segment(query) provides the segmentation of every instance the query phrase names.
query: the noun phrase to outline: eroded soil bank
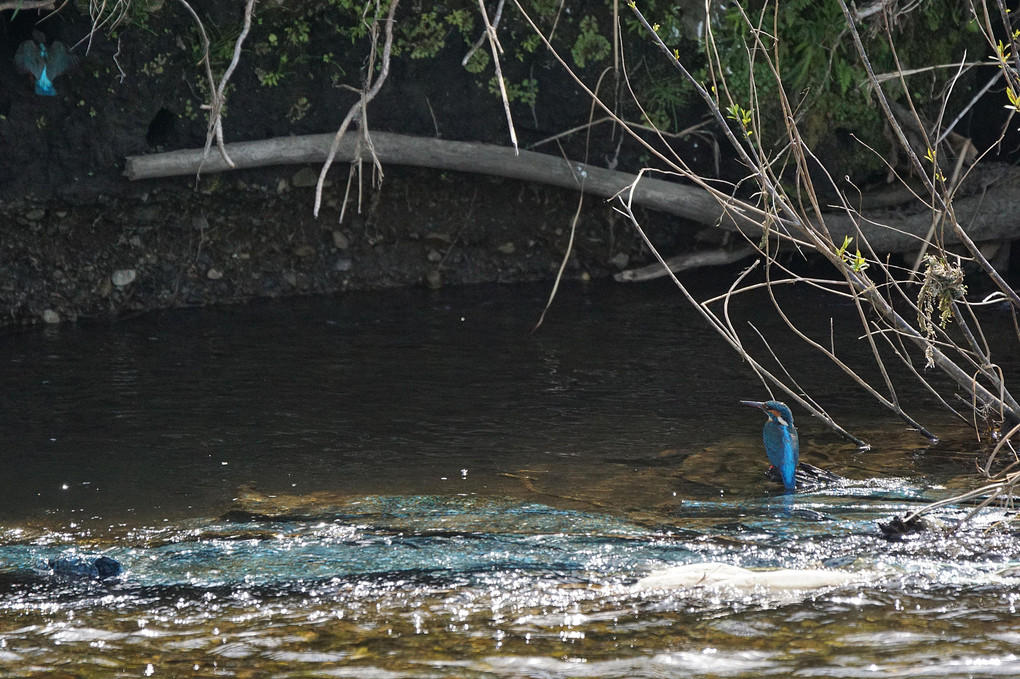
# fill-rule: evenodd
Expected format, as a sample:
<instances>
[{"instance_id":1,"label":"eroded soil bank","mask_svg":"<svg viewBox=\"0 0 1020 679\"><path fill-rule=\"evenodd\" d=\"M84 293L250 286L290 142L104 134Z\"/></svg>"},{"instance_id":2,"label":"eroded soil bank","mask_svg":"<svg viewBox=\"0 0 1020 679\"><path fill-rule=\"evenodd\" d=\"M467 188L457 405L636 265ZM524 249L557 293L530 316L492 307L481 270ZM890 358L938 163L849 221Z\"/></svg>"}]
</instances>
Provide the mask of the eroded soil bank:
<instances>
[{"instance_id":1,"label":"eroded soil bank","mask_svg":"<svg viewBox=\"0 0 1020 679\"><path fill-rule=\"evenodd\" d=\"M77 68L55 80L57 97L37 97L28 76L15 70L13 54L37 30L70 46L89 33L90 17L71 6L43 22L44 13L0 11L0 220L0 325L60 322L181 306L239 302L254 298L416 285L439 286L482 282L553 279L567 250L579 197L575 193L485 177L387 166L382 184L373 184L368 163L360 189L355 183L342 224L340 220L348 166L335 164L319 219L312 218L315 167L289 166L177 179L129 182L122 175L125 156L203 146L206 126L193 20L174 2L149 15L147 25L127 25L113 37L97 32ZM280 9L269 3L266 24L257 24L231 84L224 126L228 142L333 131L355 98L366 68L364 44L348 45L341 51L329 26L310 24L306 56L271 87L262 80L267 68L280 66L278 53L264 49L271 33L287 34L269 20ZM371 129L507 145L507 128L500 101L459 64L465 48L453 44L432 60L395 59L387 82L368 111ZM638 237L601 198L585 198L565 277L601 277L650 260ZM537 52L517 67L542 75L537 103L513 105L522 147L586 122L591 105L585 94L544 55ZM589 139L577 134L560 140L563 154L632 170L647 161L606 125ZM210 27L239 26L240 6L197 2L196 9ZM668 253L685 236L673 219L645 213L645 223ZM560 155L555 143L540 150Z\"/></svg>"},{"instance_id":2,"label":"eroded soil bank","mask_svg":"<svg viewBox=\"0 0 1020 679\"><path fill-rule=\"evenodd\" d=\"M390 167L381 186L363 186L360 215L355 186L342 224L339 220L345 186L329 186L320 218L312 217L315 169L288 167L204 177L197 191L191 179L147 182L130 196L102 196L85 202L23 200L6 202L0 233L0 268L6 272L0 292L4 325L63 321L184 306L242 302L254 298L420 285L430 287L498 281L513 282L553 279L567 251L578 195L514 181ZM649 257L636 233L602 199L587 197L579 217L564 277L604 277ZM658 238L668 243L677 233L662 217L646 215Z\"/></svg>"}]
</instances>

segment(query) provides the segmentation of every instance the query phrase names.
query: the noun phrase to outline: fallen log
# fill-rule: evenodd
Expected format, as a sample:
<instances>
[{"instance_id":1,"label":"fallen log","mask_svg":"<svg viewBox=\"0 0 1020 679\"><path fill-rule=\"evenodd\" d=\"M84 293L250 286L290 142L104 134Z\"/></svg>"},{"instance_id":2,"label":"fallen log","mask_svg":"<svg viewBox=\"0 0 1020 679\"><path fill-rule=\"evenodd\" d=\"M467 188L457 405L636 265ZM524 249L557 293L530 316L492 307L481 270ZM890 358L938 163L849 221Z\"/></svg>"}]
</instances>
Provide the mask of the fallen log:
<instances>
[{"instance_id":1,"label":"fallen log","mask_svg":"<svg viewBox=\"0 0 1020 679\"><path fill-rule=\"evenodd\" d=\"M451 141L374 131L371 139L380 162L498 176L551 185L609 198L628 188L637 176L523 149L518 156L512 148L473 142ZM237 168L230 168L215 151L204 158L202 148L126 157L125 174L131 180L220 172L228 170L278 165L320 163L326 159L334 134L319 134L226 144L227 151ZM955 199L956 216L974 242L1009 240L1020 237L1020 223L1015 218L1020 187L1020 169L986 166L982 177L969 179L967 184L978 187L972 195ZM761 224L751 217L740 213L733 204L725 205L703 188L645 176L641 179L633 193L633 204L711 226L744 231L755 242L761 234ZM931 225L932 212L922 209L912 214L897 209L871 209L862 216L852 216L838 209L824 216L825 225L836 244L846 235L866 238L877 254L918 251ZM335 158L350 161L357 155L357 133L347 133ZM949 245L958 241L951 228L945 228L945 242Z\"/></svg>"},{"instance_id":2,"label":"fallen log","mask_svg":"<svg viewBox=\"0 0 1020 679\"><path fill-rule=\"evenodd\" d=\"M608 198L624 190L635 181L636 175L606 169L545 154L522 150L518 156L512 148L473 142L450 141L373 131L371 139L380 162L490 175L541 183ZM736 228L735 217L745 228L757 227L757 221L736 216L725 217L718 201L706 191L695 187L648 177L642 179L634 195L634 204L709 225L726 221L731 229ZM334 138L333 134L285 137L227 144L226 150L238 169L276 165L320 163L325 160ZM127 157L124 175L133 180L227 171L233 169L213 150L204 161L202 148ZM337 161L351 161L356 155L358 133L349 133L344 136L336 157Z\"/></svg>"},{"instance_id":3,"label":"fallen log","mask_svg":"<svg viewBox=\"0 0 1020 679\"><path fill-rule=\"evenodd\" d=\"M739 245L731 249L706 250L683 254L668 258L664 260L670 271L677 273L684 271L707 267L728 265L759 253L756 249L745 245ZM614 275L614 280L621 282L641 282L651 280L665 276L668 272L659 262L641 267L622 271Z\"/></svg>"}]
</instances>

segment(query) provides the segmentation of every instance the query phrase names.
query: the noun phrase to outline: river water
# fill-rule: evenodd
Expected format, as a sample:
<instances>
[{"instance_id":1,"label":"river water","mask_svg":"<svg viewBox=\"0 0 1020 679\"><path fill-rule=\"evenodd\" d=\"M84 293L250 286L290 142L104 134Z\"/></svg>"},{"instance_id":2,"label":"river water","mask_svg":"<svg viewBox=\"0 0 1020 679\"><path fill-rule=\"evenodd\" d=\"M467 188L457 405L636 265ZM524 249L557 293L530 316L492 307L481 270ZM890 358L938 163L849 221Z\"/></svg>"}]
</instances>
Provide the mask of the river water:
<instances>
[{"instance_id":1,"label":"river water","mask_svg":"<svg viewBox=\"0 0 1020 679\"><path fill-rule=\"evenodd\" d=\"M1 338L4 386L0 411L6 466L0 487L0 676L534 677L1013 676L1020 674L1017 576L1020 540L998 509L958 532L937 530L900 543L882 540L876 523L976 482L973 462L983 453L966 428L940 429L944 441L932 446L853 389L848 381L789 342L763 297L736 301L733 307L771 338L807 388L873 447L861 452L796 409L804 459L848 477L846 482L786 495L763 479L762 414L736 402L768 397L762 386L668 285L632 286L566 284L542 329L531 334L548 286L487 286L438 292L404 291L258 303L246 307L177 311L120 321L11 332ZM643 586L641 578L675 567L707 563L746 568L804 569L802 586ZM103 555L119 560L125 573L106 581L55 576L38 567L49 558ZM824 335L831 319L856 313L809 295L789 298L809 328ZM933 427L944 417L922 398L921 418ZM820 585L810 579L820 572L846 574L845 582ZM965 511L948 507L936 519L950 527Z\"/></svg>"}]
</instances>

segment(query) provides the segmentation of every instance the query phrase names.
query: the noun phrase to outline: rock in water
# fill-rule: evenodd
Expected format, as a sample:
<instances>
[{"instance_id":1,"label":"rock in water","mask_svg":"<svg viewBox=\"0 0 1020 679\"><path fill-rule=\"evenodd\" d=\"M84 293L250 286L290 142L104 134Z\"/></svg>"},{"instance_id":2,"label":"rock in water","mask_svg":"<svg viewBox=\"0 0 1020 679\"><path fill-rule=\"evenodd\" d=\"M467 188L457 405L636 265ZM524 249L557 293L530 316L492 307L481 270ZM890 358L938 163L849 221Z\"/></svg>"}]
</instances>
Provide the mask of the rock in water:
<instances>
[{"instance_id":1,"label":"rock in water","mask_svg":"<svg viewBox=\"0 0 1020 679\"><path fill-rule=\"evenodd\" d=\"M61 557L48 560L47 567L56 575L103 579L116 576L122 572L122 568L119 562L109 557L102 556L97 558L87 557Z\"/></svg>"},{"instance_id":2,"label":"rock in water","mask_svg":"<svg viewBox=\"0 0 1020 679\"><path fill-rule=\"evenodd\" d=\"M891 541L901 540L909 536L929 530L929 526L927 522L917 515L913 515L905 520L899 516L895 516L887 523L878 522L878 526L884 538Z\"/></svg>"},{"instance_id":3,"label":"rock in water","mask_svg":"<svg viewBox=\"0 0 1020 679\"><path fill-rule=\"evenodd\" d=\"M774 592L803 591L850 584L867 579L866 574L846 570L826 569L778 569L752 570L716 562L704 562L684 565L653 572L638 581L634 587L638 590L680 589L695 588L723 588L745 593L756 590L766 590Z\"/></svg>"}]
</instances>

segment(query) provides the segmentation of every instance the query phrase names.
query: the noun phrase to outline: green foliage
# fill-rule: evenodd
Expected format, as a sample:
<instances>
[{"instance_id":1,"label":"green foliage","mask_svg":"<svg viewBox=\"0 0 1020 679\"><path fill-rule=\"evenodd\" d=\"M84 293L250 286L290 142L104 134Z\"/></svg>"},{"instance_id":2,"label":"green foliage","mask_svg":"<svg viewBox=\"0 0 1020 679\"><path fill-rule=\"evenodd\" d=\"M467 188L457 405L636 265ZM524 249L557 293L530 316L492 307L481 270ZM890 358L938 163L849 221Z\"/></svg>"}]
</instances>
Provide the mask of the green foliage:
<instances>
[{"instance_id":1,"label":"green foliage","mask_svg":"<svg viewBox=\"0 0 1020 679\"><path fill-rule=\"evenodd\" d=\"M256 66L255 73L261 85L267 87L274 87L279 85L284 79L288 72L287 65L289 60L287 54L281 54L279 58L279 63L277 68L270 71Z\"/></svg>"},{"instance_id":2,"label":"green foliage","mask_svg":"<svg viewBox=\"0 0 1020 679\"><path fill-rule=\"evenodd\" d=\"M677 71L662 59L659 53L654 58L644 59L640 64L631 74L631 83L643 108L647 122L665 131L680 129L684 112L689 105L693 89L685 79L677 77ZM703 64L703 57L695 40L689 37L690 30L683 24L683 14L678 3L667 0L643 0L640 4L641 11L656 27L656 34L675 55L688 66L696 67ZM640 44L648 42L644 29L631 11L621 11L620 15L625 33Z\"/></svg>"},{"instance_id":3,"label":"green foliage","mask_svg":"<svg viewBox=\"0 0 1020 679\"><path fill-rule=\"evenodd\" d=\"M507 99L511 102L520 102L533 107L537 101L538 83L536 79L524 79L518 84L512 83L504 77L504 85L506 89ZM500 94L499 84L496 78L492 77L489 82L488 87L489 92L498 95Z\"/></svg>"},{"instance_id":4,"label":"green foliage","mask_svg":"<svg viewBox=\"0 0 1020 679\"><path fill-rule=\"evenodd\" d=\"M531 14L538 22L545 22L554 19L559 11L561 4L561 0L531 0L531 3L524 3L525 7L530 9Z\"/></svg>"},{"instance_id":5,"label":"green foliage","mask_svg":"<svg viewBox=\"0 0 1020 679\"><path fill-rule=\"evenodd\" d=\"M680 4L669 0L644 0L640 5L641 12L652 22L657 35L671 51L676 50L683 52L687 52L689 29L683 24L683 10ZM620 16L626 32L641 39L645 37L645 29L636 18L632 12L621 12Z\"/></svg>"},{"instance_id":6,"label":"green foliage","mask_svg":"<svg viewBox=\"0 0 1020 679\"><path fill-rule=\"evenodd\" d=\"M595 63L604 59L611 51L610 41L598 32L598 24L594 16L588 15L581 20L579 33L575 41L571 51L574 62L579 68L583 68L590 63Z\"/></svg>"},{"instance_id":7,"label":"green foliage","mask_svg":"<svg viewBox=\"0 0 1020 679\"><path fill-rule=\"evenodd\" d=\"M241 25L233 25L221 26L213 22L210 18L206 17L203 22L209 42L209 53L211 65L214 69L223 68L229 63L233 56L234 47L241 30ZM192 27L189 33L191 49L192 63L199 63L204 58L205 48L201 33L197 27Z\"/></svg>"},{"instance_id":8,"label":"green foliage","mask_svg":"<svg viewBox=\"0 0 1020 679\"><path fill-rule=\"evenodd\" d=\"M444 22L438 17L436 11L430 11L420 15L418 22L408 30L404 34L397 42L398 53L407 52L412 59L430 58L435 57L445 45L446 29Z\"/></svg>"},{"instance_id":9,"label":"green foliage","mask_svg":"<svg viewBox=\"0 0 1020 679\"><path fill-rule=\"evenodd\" d=\"M192 120L196 120L198 116L198 112L191 97L183 100L183 106L182 117Z\"/></svg>"},{"instance_id":10,"label":"green foliage","mask_svg":"<svg viewBox=\"0 0 1020 679\"><path fill-rule=\"evenodd\" d=\"M296 19L292 25L285 28L285 32L290 43L295 46L306 45L310 42L310 26L307 20L303 19Z\"/></svg>"},{"instance_id":11,"label":"green foliage","mask_svg":"<svg viewBox=\"0 0 1020 679\"><path fill-rule=\"evenodd\" d=\"M291 123L295 123L303 119L310 109L310 101L305 97L299 97L292 106L286 117Z\"/></svg>"},{"instance_id":12,"label":"green foliage","mask_svg":"<svg viewBox=\"0 0 1020 679\"><path fill-rule=\"evenodd\" d=\"M753 120L753 115L752 110L744 109L738 104L734 103L727 107L727 117L736 122L740 125L746 137L750 137L753 133L753 129L751 129L751 124Z\"/></svg>"},{"instance_id":13,"label":"green foliage","mask_svg":"<svg viewBox=\"0 0 1020 679\"><path fill-rule=\"evenodd\" d=\"M157 54L153 59L142 66L141 72L147 76L152 77L158 75L162 75L167 64L167 55L161 54Z\"/></svg>"},{"instance_id":14,"label":"green foliage","mask_svg":"<svg viewBox=\"0 0 1020 679\"><path fill-rule=\"evenodd\" d=\"M680 129L682 113L689 104L692 90L688 84L677 80L661 61L650 66L644 77L636 78L636 83L648 123L659 129L667 131Z\"/></svg>"},{"instance_id":15,"label":"green foliage","mask_svg":"<svg viewBox=\"0 0 1020 679\"><path fill-rule=\"evenodd\" d=\"M811 148L821 148L840 164L840 174L866 175L882 167L881 158L862 146L841 144L833 138L838 129L851 132L881 154L890 146L883 132L883 120L866 87L867 75L845 27L845 20L838 3L809 0L740 0L715 18L712 25L720 59L719 70L734 101L753 102L757 107L759 128L765 142L785 138L785 124L778 102L778 85L766 62L766 56L776 60L786 95L798 113L802 137ZM969 19L964 1L951 0L939 3L923 3L897 17L892 36L901 65L905 69L959 61L968 47L972 53L981 51L975 35L966 28ZM942 102L939 94L954 70L944 69L909 77L916 104L924 112L936 115ZM870 60L877 73L893 72L897 66L886 35L878 25L859 25ZM746 23L761 20L760 46ZM894 99L905 96L899 86L887 90ZM710 78L707 68L698 73L706 81ZM758 52L752 63L746 51Z\"/></svg>"},{"instance_id":16,"label":"green foliage","mask_svg":"<svg viewBox=\"0 0 1020 679\"><path fill-rule=\"evenodd\" d=\"M532 33L517 44L519 48L516 53L518 60L522 60L525 54L532 54L542 43L540 37L536 34Z\"/></svg>"},{"instance_id":17,"label":"green foliage","mask_svg":"<svg viewBox=\"0 0 1020 679\"><path fill-rule=\"evenodd\" d=\"M933 179L940 182L945 182L945 177L938 166L936 155L931 148L928 148L926 152L925 159L933 165Z\"/></svg>"},{"instance_id":18,"label":"green foliage","mask_svg":"<svg viewBox=\"0 0 1020 679\"><path fill-rule=\"evenodd\" d=\"M465 64L465 68L468 72L476 74L485 70L488 67L490 60L489 52L483 49L479 49L474 51L467 63Z\"/></svg>"},{"instance_id":19,"label":"green foliage","mask_svg":"<svg viewBox=\"0 0 1020 679\"><path fill-rule=\"evenodd\" d=\"M444 13L435 8L418 16L417 23L402 29L400 37L395 41L394 54L408 53L412 59L434 58L446 45L446 40L451 31L461 34L464 44L470 43L475 27L475 17L476 13L465 8L449 10Z\"/></svg>"},{"instance_id":20,"label":"green foliage","mask_svg":"<svg viewBox=\"0 0 1020 679\"><path fill-rule=\"evenodd\" d=\"M470 43L470 37L473 33L475 29L475 20L476 12L465 8L451 11L445 18L445 21L453 27L463 35L466 43Z\"/></svg>"}]
</instances>

